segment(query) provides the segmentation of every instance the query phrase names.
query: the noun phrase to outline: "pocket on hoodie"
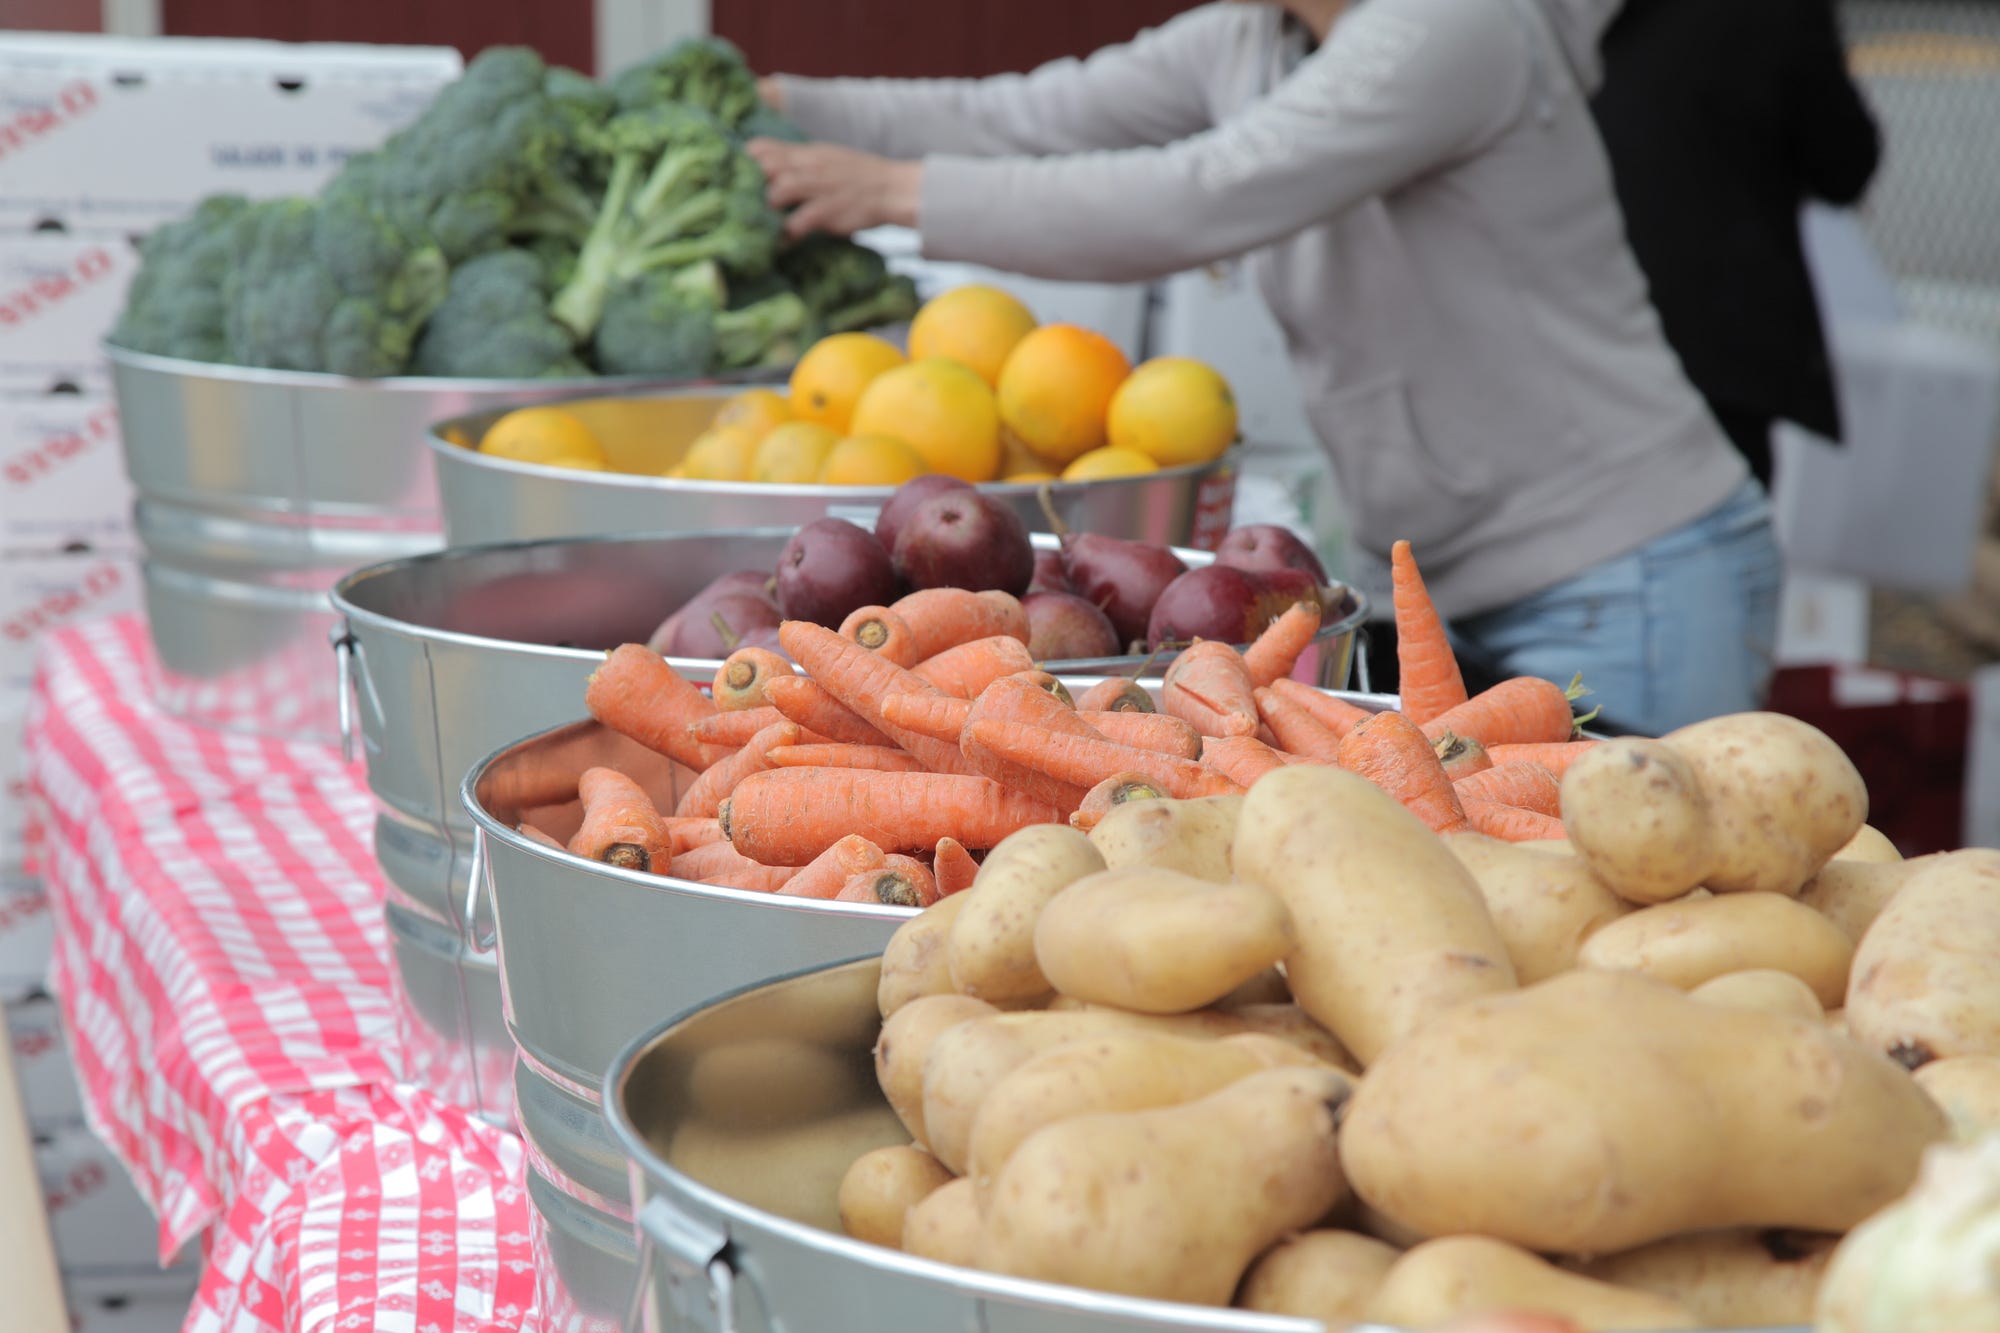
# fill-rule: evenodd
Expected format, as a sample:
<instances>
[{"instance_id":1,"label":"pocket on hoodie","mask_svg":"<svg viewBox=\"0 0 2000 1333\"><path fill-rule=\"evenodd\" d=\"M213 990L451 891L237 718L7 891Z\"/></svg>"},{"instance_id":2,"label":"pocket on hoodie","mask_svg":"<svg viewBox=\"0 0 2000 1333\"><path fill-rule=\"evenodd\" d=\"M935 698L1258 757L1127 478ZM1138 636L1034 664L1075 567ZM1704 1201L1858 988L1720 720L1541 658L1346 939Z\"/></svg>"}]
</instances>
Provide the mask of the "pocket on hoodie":
<instances>
[{"instance_id":1,"label":"pocket on hoodie","mask_svg":"<svg viewBox=\"0 0 2000 1333\"><path fill-rule=\"evenodd\" d=\"M1343 389L1323 399L1327 434L1342 480L1354 479L1346 497L1357 536L1366 547L1385 552L1395 540L1406 539L1420 547L1458 532L1482 501L1484 487L1463 467L1451 467L1438 458L1417 429L1402 378L1390 374Z\"/></svg>"}]
</instances>

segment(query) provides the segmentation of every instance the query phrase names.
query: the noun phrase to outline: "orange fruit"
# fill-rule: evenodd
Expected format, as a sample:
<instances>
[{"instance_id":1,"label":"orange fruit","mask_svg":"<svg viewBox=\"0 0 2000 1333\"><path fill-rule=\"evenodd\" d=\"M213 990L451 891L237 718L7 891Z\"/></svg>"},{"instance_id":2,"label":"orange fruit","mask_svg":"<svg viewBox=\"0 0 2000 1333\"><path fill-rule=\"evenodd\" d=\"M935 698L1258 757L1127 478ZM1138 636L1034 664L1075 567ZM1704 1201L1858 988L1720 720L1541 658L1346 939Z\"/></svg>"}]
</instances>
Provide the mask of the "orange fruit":
<instances>
[{"instance_id":1,"label":"orange fruit","mask_svg":"<svg viewBox=\"0 0 2000 1333\"><path fill-rule=\"evenodd\" d=\"M855 435L840 441L825 459L819 479L820 484L846 486L897 486L929 471L924 457L903 440L884 435Z\"/></svg>"},{"instance_id":2,"label":"orange fruit","mask_svg":"<svg viewBox=\"0 0 2000 1333\"><path fill-rule=\"evenodd\" d=\"M950 474L968 482L990 481L998 474L1001 458L999 421L992 390L976 373L954 360L936 358L908 363L880 375L867 386L854 410L851 433L888 435L906 442L924 459L927 471Z\"/></svg>"},{"instance_id":3,"label":"orange fruit","mask_svg":"<svg viewBox=\"0 0 2000 1333\"><path fill-rule=\"evenodd\" d=\"M876 335L851 331L824 338L810 347L794 368L789 387L789 406L794 417L822 424L840 434L850 433L851 419L856 405L871 381L888 370L905 364L907 359L898 348Z\"/></svg>"},{"instance_id":4,"label":"orange fruit","mask_svg":"<svg viewBox=\"0 0 2000 1333\"><path fill-rule=\"evenodd\" d=\"M690 444L680 466L682 476L688 479L719 481L748 481L759 442L750 432L740 427L719 427L705 432Z\"/></svg>"},{"instance_id":5,"label":"orange fruit","mask_svg":"<svg viewBox=\"0 0 2000 1333\"><path fill-rule=\"evenodd\" d=\"M1136 475L1158 471L1159 465L1153 459L1135 450L1105 446L1084 453L1071 462L1062 472L1061 479L1066 482L1081 482Z\"/></svg>"},{"instance_id":6,"label":"orange fruit","mask_svg":"<svg viewBox=\"0 0 2000 1333\"><path fill-rule=\"evenodd\" d=\"M518 408L492 423L479 444L479 451L495 457L523 462L591 467L602 470L608 467L608 455L590 428L572 413L554 406Z\"/></svg>"},{"instance_id":7,"label":"orange fruit","mask_svg":"<svg viewBox=\"0 0 2000 1333\"><path fill-rule=\"evenodd\" d=\"M1033 313L1014 296L995 287L974 284L951 289L930 300L917 312L908 334L911 359L946 357L960 361L992 385L997 384L1001 368L1016 345L1038 325Z\"/></svg>"},{"instance_id":8,"label":"orange fruit","mask_svg":"<svg viewBox=\"0 0 2000 1333\"><path fill-rule=\"evenodd\" d=\"M742 391L725 401L710 424L714 426L741 426L760 439L777 427L793 419L793 414L784 395L771 388L759 387Z\"/></svg>"},{"instance_id":9,"label":"orange fruit","mask_svg":"<svg viewBox=\"0 0 2000 1333\"><path fill-rule=\"evenodd\" d=\"M1044 471L1025 471L1011 474L1004 477L1003 481L1010 484L1034 484L1046 481L1054 481L1059 479L1055 474Z\"/></svg>"},{"instance_id":10,"label":"orange fruit","mask_svg":"<svg viewBox=\"0 0 2000 1333\"><path fill-rule=\"evenodd\" d=\"M1168 467L1207 463L1219 458L1236 439L1239 413L1229 384L1221 374L1203 362L1183 357L1158 357L1145 362L1135 369L1113 395L1107 411L1107 439L1110 446L1137 451Z\"/></svg>"},{"instance_id":11,"label":"orange fruit","mask_svg":"<svg viewBox=\"0 0 2000 1333\"><path fill-rule=\"evenodd\" d=\"M997 399L1001 420L1025 448L1055 464L1066 464L1106 442L1106 413L1113 395L1130 372L1130 363L1118 346L1097 332L1067 323L1042 326L1023 338L1008 357L998 380Z\"/></svg>"},{"instance_id":12,"label":"orange fruit","mask_svg":"<svg viewBox=\"0 0 2000 1333\"><path fill-rule=\"evenodd\" d=\"M751 463L749 479L754 482L773 484L815 484L825 460L839 442L839 436L819 422L791 421L771 429L758 443Z\"/></svg>"}]
</instances>

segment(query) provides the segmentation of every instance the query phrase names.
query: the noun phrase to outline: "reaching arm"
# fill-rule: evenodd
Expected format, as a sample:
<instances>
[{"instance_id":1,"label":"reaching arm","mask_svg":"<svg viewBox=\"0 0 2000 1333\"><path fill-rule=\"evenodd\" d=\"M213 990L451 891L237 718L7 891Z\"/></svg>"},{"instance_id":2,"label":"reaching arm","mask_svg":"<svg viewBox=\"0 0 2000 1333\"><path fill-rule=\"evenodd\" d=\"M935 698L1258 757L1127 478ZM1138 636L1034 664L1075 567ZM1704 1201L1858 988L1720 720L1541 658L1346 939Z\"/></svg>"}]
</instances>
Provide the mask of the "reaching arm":
<instances>
[{"instance_id":1,"label":"reaching arm","mask_svg":"<svg viewBox=\"0 0 2000 1333\"><path fill-rule=\"evenodd\" d=\"M1877 125L1860 90L1849 72L1832 0L1804 0L1790 7L1794 15L1792 46L1797 95L1791 99L1793 156L1805 191L1834 205L1855 203L1865 191L1879 163L1881 144Z\"/></svg>"}]
</instances>

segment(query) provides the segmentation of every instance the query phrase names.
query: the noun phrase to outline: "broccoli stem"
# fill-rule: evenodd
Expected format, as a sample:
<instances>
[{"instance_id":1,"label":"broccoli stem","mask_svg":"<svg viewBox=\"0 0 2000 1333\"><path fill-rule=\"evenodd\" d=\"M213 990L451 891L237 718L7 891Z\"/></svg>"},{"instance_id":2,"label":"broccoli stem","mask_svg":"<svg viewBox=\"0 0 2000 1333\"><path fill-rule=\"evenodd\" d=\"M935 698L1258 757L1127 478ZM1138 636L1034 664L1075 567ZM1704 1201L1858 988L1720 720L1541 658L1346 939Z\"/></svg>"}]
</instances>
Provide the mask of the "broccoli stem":
<instances>
[{"instance_id":1,"label":"broccoli stem","mask_svg":"<svg viewBox=\"0 0 2000 1333\"><path fill-rule=\"evenodd\" d=\"M574 274L551 302L551 314L581 340L589 338L600 321L608 291L617 274L623 216L637 181L640 162L635 155L621 154L615 158L602 205L577 258Z\"/></svg>"}]
</instances>

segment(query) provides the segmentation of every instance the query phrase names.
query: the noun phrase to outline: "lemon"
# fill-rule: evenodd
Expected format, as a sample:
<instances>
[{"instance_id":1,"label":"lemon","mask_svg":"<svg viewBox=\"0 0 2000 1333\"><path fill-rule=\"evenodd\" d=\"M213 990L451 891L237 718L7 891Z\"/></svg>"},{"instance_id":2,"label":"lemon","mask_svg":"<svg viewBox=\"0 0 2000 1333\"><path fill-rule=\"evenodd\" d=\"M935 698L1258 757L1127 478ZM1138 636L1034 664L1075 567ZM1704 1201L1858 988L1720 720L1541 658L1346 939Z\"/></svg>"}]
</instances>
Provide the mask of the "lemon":
<instances>
[{"instance_id":1,"label":"lemon","mask_svg":"<svg viewBox=\"0 0 2000 1333\"><path fill-rule=\"evenodd\" d=\"M725 401L710 424L714 427L742 427L760 440L778 426L794 419L788 401L784 395L770 388L759 387L744 390Z\"/></svg>"},{"instance_id":2,"label":"lemon","mask_svg":"<svg viewBox=\"0 0 2000 1333\"><path fill-rule=\"evenodd\" d=\"M841 440L827 456L819 478L821 484L847 486L897 486L929 471L922 455L904 441L887 435L857 435Z\"/></svg>"},{"instance_id":3,"label":"lemon","mask_svg":"<svg viewBox=\"0 0 2000 1333\"><path fill-rule=\"evenodd\" d=\"M1006 476L1003 480L1009 484L1032 484L1048 481L1058 480L1056 474L1044 471L1023 471Z\"/></svg>"},{"instance_id":4,"label":"lemon","mask_svg":"<svg viewBox=\"0 0 2000 1333\"><path fill-rule=\"evenodd\" d=\"M906 441L925 461L928 471L945 473L973 483L992 480L999 473L1002 456L998 416L992 389L976 373L958 362L943 357L903 364L880 375L868 384L854 409L851 434L885 434Z\"/></svg>"},{"instance_id":5,"label":"lemon","mask_svg":"<svg viewBox=\"0 0 2000 1333\"><path fill-rule=\"evenodd\" d=\"M814 422L792 421L771 429L757 445L750 468L749 480L769 484L811 484L817 480L825 460L839 442L839 437L828 427Z\"/></svg>"},{"instance_id":6,"label":"lemon","mask_svg":"<svg viewBox=\"0 0 2000 1333\"><path fill-rule=\"evenodd\" d=\"M910 358L916 360L947 356L968 366L990 385L997 384L1001 368L1017 343L1038 326L1035 316L1015 296L994 287L974 284L955 288L930 299L916 314L909 332Z\"/></svg>"},{"instance_id":7,"label":"lemon","mask_svg":"<svg viewBox=\"0 0 2000 1333\"><path fill-rule=\"evenodd\" d=\"M1106 410L1106 433L1109 446L1139 451L1163 466L1180 466L1212 462L1226 452L1238 434L1238 409L1227 380L1204 362L1182 357L1159 357L1141 364L1119 385Z\"/></svg>"},{"instance_id":8,"label":"lemon","mask_svg":"<svg viewBox=\"0 0 2000 1333\"><path fill-rule=\"evenodd\" d=\"M1068 482L1093 481L1144 474L1157 471L1159 466L1153 459L1135 450L1109 446L1105 446L1090 451L1078 457L1061 473L1061 480Z\"/></svg>"},{"instance_id":9,"label":"lemon","mask_svg":"<svg viewBox=\"0 0 2000 1333\"><path fill-rule=\"evenodd\" d=\"M718 481L748 481L758 444L756 437L740 427L721 427L705 432L690 444L681 465L687 479Z\"/></svg>"},{"instance_id":10,"label":"lemon","mask_svg":"<svg viewBox=\"0 0 2000 1333\"><path fill-rule=\"evenodd\" d=\"M479 451L493 457L514 461L545 464L578 459L593 461L600 470L608 466L608 456L590 428L570 412L547 406L516 409L494 422L480 442Z\"/></svg>"},{"instance_id":11,"label":"lemon","mask_svg":"<svg viewBox=\"0 0 2000 1333\"><path fill-rule=\"evenodd\" d=\"M826 425L837 432L850 432L852 415L861 396L875 378L908 360L899 348L874 334L851 332L825 337L812 345L794 367L789 384L789 407L794 416Z\"/></svg>"}]
</instances>

